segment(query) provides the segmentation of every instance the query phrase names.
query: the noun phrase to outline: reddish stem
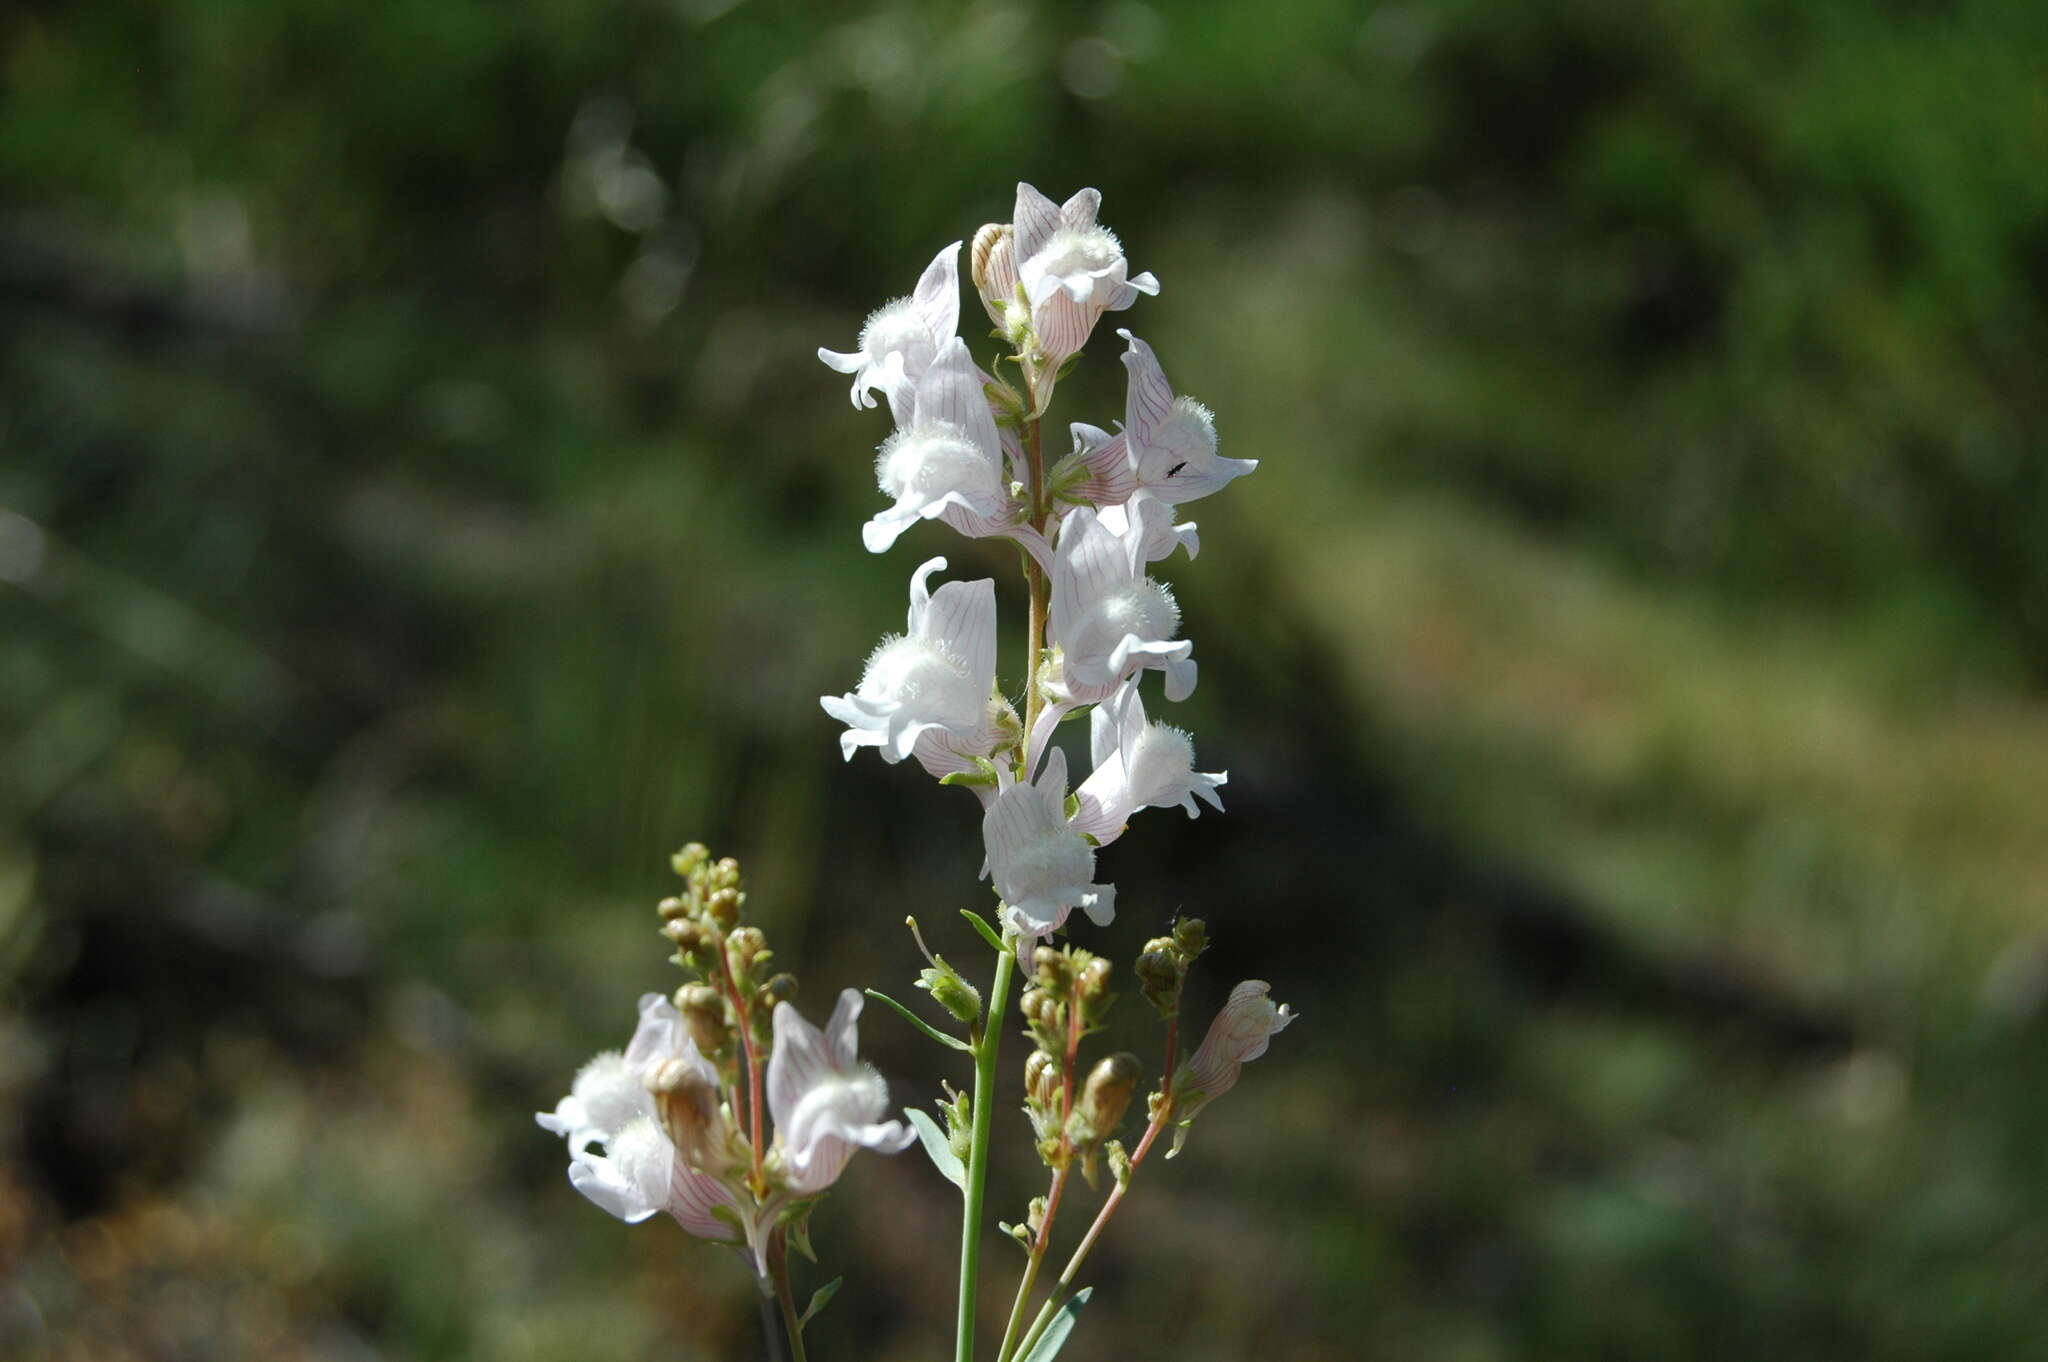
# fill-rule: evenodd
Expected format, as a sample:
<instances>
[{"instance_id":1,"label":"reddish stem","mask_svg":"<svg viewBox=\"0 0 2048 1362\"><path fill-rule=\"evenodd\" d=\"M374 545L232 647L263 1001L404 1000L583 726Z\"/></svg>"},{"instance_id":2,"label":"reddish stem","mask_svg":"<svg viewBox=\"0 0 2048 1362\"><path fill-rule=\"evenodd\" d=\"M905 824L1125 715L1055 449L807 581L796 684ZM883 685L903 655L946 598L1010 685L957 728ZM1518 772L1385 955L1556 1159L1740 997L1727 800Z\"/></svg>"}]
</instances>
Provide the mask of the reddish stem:
<instances>
[{"instance_id":1,"label":"reddish stem","mask_svg":"<svg viewBox=\"0 0 2048 1362\"><path fill-rule=\"evenodd\" d=\"M748 1074L746 1116L750 1134L752 1186L757 1196L763 1195L766 1187L763 1169L763 1140L761 1072L753 1041L750 1009L738 988L722 938L718 948L724 987L737 1015L745 1064Z\"/></svg>"}]
</instances>

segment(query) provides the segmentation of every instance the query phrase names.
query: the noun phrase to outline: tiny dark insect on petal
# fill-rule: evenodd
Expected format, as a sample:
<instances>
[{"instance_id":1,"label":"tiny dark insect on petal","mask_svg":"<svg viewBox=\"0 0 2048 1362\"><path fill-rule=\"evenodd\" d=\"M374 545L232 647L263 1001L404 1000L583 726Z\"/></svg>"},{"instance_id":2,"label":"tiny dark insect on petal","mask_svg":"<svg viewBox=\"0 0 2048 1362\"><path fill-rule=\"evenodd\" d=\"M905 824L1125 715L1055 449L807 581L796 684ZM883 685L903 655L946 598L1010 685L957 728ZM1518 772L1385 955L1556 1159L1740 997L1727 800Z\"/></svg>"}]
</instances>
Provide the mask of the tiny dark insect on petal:
<instances>
[{"instance_id":1,"label":"tiny dark insect on petal","mask_svg":"<svg viewBox=\"0 0 2048 1362\"><path fill-rule=\"evenodd\" d=\"M1165 476L1169 479L1177 475L1187 466L1186 461L1181 461L1168 470Z\"/></svg>"}]
</instances>

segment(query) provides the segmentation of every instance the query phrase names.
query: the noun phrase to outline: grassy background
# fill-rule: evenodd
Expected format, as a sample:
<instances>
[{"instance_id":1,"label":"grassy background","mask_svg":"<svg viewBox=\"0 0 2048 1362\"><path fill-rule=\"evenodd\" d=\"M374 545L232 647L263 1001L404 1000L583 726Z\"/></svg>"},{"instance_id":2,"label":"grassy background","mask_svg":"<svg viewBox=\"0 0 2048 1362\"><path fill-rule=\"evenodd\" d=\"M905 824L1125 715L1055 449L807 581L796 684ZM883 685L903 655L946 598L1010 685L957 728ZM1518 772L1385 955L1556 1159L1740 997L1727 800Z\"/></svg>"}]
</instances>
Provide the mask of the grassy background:
<instances>
[{"instance_id":1,"label":"grassy background","mask_svg":"<svg viewBox=\"0 0 2048 1362\"><path fill-rule=\"evenodd\" d=\"M1231 781L1226 819L1147 818L1101 859L1124 912L1087 943L1124 958L1175 908L1213 924L1198 1010L1252 974L1305 1014L1171 1163L1146 1176L1098 1259L1099 1291L1072 1358L2016 1358L2048 1356L2048 223L2048 11L2028 3L1584 3L795 5L514 0L67 0L0 16L0 1350L61 1358L710 1358L759 1354L747 1273L665 1223L627 1231L576 1199L531 1116L669 975L651 926L669 849L698 836L751 865L755 905L818 1012L845 985L904 986L917 961L890 923L983 904L971 806L904 769L842 764L814 697L846 688L924 554L999 577L1007 619L1022 616L1010 555L927 527L885 562L859 550L878 424L814 361L951 239L1007 212L1012 183L1103 188L1106 220L1166 286L1129 318L1260 473L1197 508L1207 554L1170 568L1204 672L1180 719ZM951 1193L914 1158L857 1162L815 1227L826 1270L850 1281L814 1333L817 1356L940 1357L950 1330ZM941 1072L901 1026L870 1016L863 1042L909 1102ZM1117 413L1122 373L1100 343L1061 394L1071 420ZM1018 1126L995 1190L1005 1219L1036 1189ZM1156 1052L1135 1010L1110 1041Z\"/></svg>"}]
</instances>

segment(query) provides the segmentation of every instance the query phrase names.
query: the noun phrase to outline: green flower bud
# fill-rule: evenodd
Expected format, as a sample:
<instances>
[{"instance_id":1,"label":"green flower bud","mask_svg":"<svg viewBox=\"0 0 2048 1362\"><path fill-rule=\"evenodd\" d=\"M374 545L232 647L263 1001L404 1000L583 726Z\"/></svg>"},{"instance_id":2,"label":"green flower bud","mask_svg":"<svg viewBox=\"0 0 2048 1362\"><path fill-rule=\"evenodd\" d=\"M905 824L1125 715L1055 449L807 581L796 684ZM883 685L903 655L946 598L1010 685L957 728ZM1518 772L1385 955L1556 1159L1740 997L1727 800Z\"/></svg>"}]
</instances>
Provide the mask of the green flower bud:
<instances>
[{"instance_id":1,"label":"green flower bud","mask_svg":"<svg viewBox=\"0 0 2048 1362\"><path fill-rule=\"evenodd\" d=\"M1075 990L1086 1017L1091 1023L1099 1020L1113 998L1107 987L1113 970L1112 962L1100 956L1091 956L1080 968L1076 981Z\"/></svg>"},{"instance_id":2,"label":"green flower bud","mask_svg":"<svg viewBox=\"0 0 2048 1362\"><path fill-rule=\"evenodd\" d=\"M705 962L717 945L717 935L702 923L690 918L677 918L665 922L661 930L663 935L678 947L678 958L693 968L705 968Z\"/></svg>"},{"instance_id":3,"label":"green flower bud","mask_svg":"<svg viewBox=\"0 0 2048 1362\"><path fill-rule=\"evenodd\" d=\"M723 931L730 932L737 926L745 895L736 889L728 887L715 890L705 899L705 913Z\"/></svg>"},{"instance_id":4,"label":"green flower bud","mask_svg":"<svg viewBox=\"0 0 2048 1362\"><path fill-rule=\"evenodd\" d=\"M686 879L696 870L708 860L710 852L701 842L691 842L675 853L671 859L672 868L677 875Z\"/></svg>"},{"instance_id":5,"label":"green flower bud","mask_svg":"<svg viewBox=\"0 0 2048 1362\"><path fill-rule=\"evenodd\" d=\"M772 1012L773 1008L783 1002L793 1001L798 989L798 980L791 974L783 972L770 977L762 986L755 1001L761 1008Z\"/></svg>"},{"instance_id":6,"label":"green flower bud","mask_svg":"<svg viewBox=\"0 0 2048 1362\"><path fill-rule=\"evenodd\" d=\"M934 957L934 965L921 970L916 985L929 991L935 1000L959 1021L970 1024L977 1020L981 1011L980 992L940 957Z\"/></svg>"},{"instance_id":7,"label":"green flower bud","mask_svg":"<svg viewBox=\"0 0 2048 1362\"><path fill-rule=\"evenodd\" d=\"M758 960L765 959L768 953L764 934L756 927L739 927L726 938L726 946L732 970L736 978L745 980Z\"/></svg>"},{"instance_id":8,"label":"green flower bud","mask_svg":"<svg viewBox=\"0 0 2048 1362\"><path fill-rule=\"evenodd\" d=\"M1065 955L1049 946L1041 945L1033 953L1034 978L1038 987L1057 998L1064 998L1071 982L1071 963Z\"/></svg>"},{"instance_id":9,"label":"green flower bud","mask_svg":"<svg viewBox=\"0 0 2048 1362\"><path fill-rule=\"evenodd\" d=\"M1171 938L1162 937L1149 940L1133 965L1133 972L1139 981L1141 991L1162 1017L1170 1018L1177 1013L1179 997L1185 974L1185 964L1179 948Z\"/></svg>"}]
</instances>

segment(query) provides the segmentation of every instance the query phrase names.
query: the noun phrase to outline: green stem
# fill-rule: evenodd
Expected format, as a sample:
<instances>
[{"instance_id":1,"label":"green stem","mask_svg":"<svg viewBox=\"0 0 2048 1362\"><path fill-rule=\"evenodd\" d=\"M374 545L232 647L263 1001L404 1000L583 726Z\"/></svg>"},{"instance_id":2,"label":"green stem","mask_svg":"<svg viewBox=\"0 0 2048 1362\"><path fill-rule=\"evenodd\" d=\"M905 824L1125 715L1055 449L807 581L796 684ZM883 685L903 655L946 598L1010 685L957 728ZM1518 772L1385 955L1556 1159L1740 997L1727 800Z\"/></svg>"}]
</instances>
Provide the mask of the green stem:
<instances>
[{"instance_id":1,"label":"green stem","mask_svg":"<svg viewBox=\"0 0 2048 1362\"><path fill-rule=\"evenodd\" d=\"M1035 723L1041 703L1039 670L1045 642L1049 588L1044 572L1036 561L1027 554L1024 565L1028 591L1027 660L1027 687L1023 720L1027 741ZM1026 422L1025 439L1029 473L1030 523L1043 534L1048 521L1044 492L1044 474L1040 420L1034 419Z\"/></svg>"},{"instance_id":2,"label":"green stem","mask_svg":"<svg viewBox=\"0 0 2048 1362\"><path fill-rule=\"evenodd\" d=\"M803 1323L796 1311L788 1269L786 1236L778 1229L770 1240L769 1264L776 1297L779 1303L791 1349L792 1362L807 1362L803 1336Z\"/></svg>"},{"instance_id":3,"label":"green stem","mask_svg":"<svg viewBox=\"0 0 2048 1362\"><path fill-rule=\"evenodd\" d=\"M998 958L984 1027L974 1043L975 1075L972 1136L964 1191L965 1203L961 1247L956 1362L972 1362L981 1235L995 1095L996 1070L1001 1040L1001 1028L1015 960L1015 938L1007 932Z\"/></svg>"}]
</instances>

